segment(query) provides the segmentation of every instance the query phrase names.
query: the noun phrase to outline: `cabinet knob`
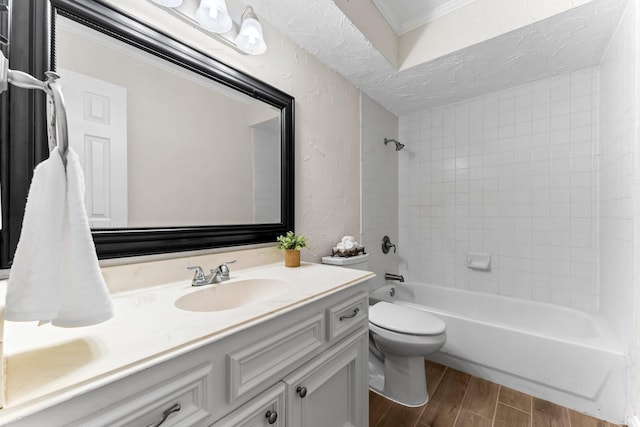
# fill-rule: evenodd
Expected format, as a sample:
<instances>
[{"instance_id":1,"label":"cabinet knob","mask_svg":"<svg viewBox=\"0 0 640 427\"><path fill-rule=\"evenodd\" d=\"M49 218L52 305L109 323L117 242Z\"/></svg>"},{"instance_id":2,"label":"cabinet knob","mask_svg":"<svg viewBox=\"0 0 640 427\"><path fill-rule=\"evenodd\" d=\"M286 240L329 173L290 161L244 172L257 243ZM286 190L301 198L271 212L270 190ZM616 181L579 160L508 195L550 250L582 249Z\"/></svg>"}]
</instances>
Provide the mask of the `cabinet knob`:
<instances>
[{"instance_id":1,"label":"cabinet knob","mask_svg":"<svg viewBox=\"0 0 640 427\"><path fill-rule=\"evenodd\" d=\"M301 398L303 398L307 395L307 391L306 387L298 386L300 387L297 387L296 391Z\"/></svg>"},{"instance_id":2,"label":"cabinet knob","mask_svg":"<svg viewBox=\"0 0 640 427\"><path fill-rule=\"evenodd\" d=\"M272 411L270 410L266 412L266 417L268 421L269 424L273 424L276 422L278 415L276 411Z\"/></svg>"}]
</instances>

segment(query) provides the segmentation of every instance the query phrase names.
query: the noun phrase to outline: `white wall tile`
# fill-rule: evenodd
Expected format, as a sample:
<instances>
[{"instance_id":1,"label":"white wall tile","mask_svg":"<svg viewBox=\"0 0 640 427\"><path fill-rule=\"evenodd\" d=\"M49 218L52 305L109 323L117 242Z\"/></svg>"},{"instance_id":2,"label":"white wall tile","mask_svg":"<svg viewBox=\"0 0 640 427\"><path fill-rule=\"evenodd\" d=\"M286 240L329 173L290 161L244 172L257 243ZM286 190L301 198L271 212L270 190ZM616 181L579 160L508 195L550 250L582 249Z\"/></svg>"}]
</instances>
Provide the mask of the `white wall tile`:
<instances>
[{"instance_id":1,"label":"white wall tile","mask_svg":"<svg viewBox=\"0 0 640 427\"><path fill-rule=\"evenodd\" d=\"M597 205L600 217L598 224L599 229L598 256L601 265L597 275L600 291L600 311L609 322L623 344L631 351L636 342L633 313L637 312L635 283L633 278L635 250L632 240L632 185L634 172L632 162L627 162L627 158L632 158L637 144L634 127L634 119L629 115L637 112L636 87L637 23L635 22L636 2L630 3L610 43L599 70L595 77L599 82L599 117L597 131L599 135L598 167L599 177L599 199Z\"/></svg>"},{"instance_id":2,"label":"white wall tile","mask_svg":"<svg viewBox=\"0 0 640 427\"><path fill-rule=\"evenodd\" d=\"M594 103L598 98L593 79L600 75L596 69L590 68L495 93L434 110L417 113L425 124L430 117L431 130L407 141L417 152L399 174L411 188L410 192L424 196L400 204L401 217L426 214L427 210L411 210L420 203L429 208L432 221L422 222L423 234L401 242L401 254L417 252L417 245L430 262L413 256L404 268L409 275L437 284L552 302L594 311L598 306L598 289L592 285L571 290L571 279L592 280L595 269L584 268L598 261L594 255L597 228L592 227L597 180L592 154L595 143L592 130ZM466 266L466 251L472 249L493 254L492 271L481 277L470 273ZM413 177L422 161L424 151L432 154L428 160L432 171L432 185L420 185ZM443 146L432 135L450 135ZM405 121L400 120L400 129L404 133ZM420 218L410 218L411 223L419 223Z\"/></svg>"}]
</instances>

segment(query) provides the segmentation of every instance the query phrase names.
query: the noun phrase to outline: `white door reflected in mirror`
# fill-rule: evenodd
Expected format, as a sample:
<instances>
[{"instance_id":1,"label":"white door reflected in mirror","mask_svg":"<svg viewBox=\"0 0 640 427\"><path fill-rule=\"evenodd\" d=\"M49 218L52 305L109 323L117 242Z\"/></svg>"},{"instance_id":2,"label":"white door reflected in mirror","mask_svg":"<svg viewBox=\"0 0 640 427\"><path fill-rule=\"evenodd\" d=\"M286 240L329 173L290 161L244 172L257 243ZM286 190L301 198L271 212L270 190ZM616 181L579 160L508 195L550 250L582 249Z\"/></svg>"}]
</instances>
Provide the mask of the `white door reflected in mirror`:
<instances>
[{"instance_id":1,"label":"white door reflected in mirror","mask_svg":"<svg viewBox=\"0 0 640 427\"><path fill-rule=\"evenodd\" d=\"M59 68L58 73L64 76L61 80L67 110L69 133L69 146L78 154L85 177L85 201L90 227L95 228L119 228L128 226L127 154L127 92L126 88L69 70Z\"/></svg>"}]
</instances>

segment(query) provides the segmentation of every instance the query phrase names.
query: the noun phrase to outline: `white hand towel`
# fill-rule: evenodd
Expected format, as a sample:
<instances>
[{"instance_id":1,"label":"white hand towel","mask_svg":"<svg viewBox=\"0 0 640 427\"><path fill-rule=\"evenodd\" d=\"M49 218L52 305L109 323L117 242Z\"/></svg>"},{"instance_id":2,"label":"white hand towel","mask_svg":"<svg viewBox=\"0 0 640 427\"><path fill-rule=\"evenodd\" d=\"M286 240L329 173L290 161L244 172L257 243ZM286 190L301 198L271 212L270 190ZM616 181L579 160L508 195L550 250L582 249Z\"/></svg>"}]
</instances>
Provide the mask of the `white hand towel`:
<instances>
[{"instance_id":1,"label":"white hand towel","mask_svg":"<svg viewBox=\"0 0 640 427\"><path fill-rule=\"evenodd\" d=\"M344 236L341 240L342 243L353 242L355 241L355 238L352 236Z\"/></svg>"},{"instance_id":2,"label":"white hand towel","mask_svg":"<svg viewBox=\"0 0 640 427\"><path fill-rule=\"evenodd\" d=\"M57 149L51 153L49 158L38 165L35 169L27 200L20 238L14 257L7 288L5 312L5 319L19 321L43 320L48 322L57 315L60 268L59 256L66 197L65 193L66 185L65 169Z\"/></svg>"},{"instance_id":3,"label":"white hand towel","mask_svg":"<svg viewBox=\"0 0 640 427\"><path fill-rule=\"evenodd\" d=\"M85 191L84 177L78 157L73 150L69 149L67 153L67 207L62 236L60 298L58 316L52 320L52 325L69 327L84 326L103 322L113 317L113 310L109 292L100 270L87 216L84 197Z\"/></svg>"},{"instance_id":4,"label":"white hand towel","mask_svg":"<svg viewBox=\"0 0 640 427\"><path fill-rule=\"evenodd\" d=\"M51 321L54 325L67 327L86 326L105 321L113 316L112 304L108 290L100 271L84 205L84 182L80 165L76 154L70 148L67 153L67 175L57 148L51 152L50 157L36 168L27 203L21 236L16 252L8 283L5 319L20 321Z\"/></svg>"}]
</instances>

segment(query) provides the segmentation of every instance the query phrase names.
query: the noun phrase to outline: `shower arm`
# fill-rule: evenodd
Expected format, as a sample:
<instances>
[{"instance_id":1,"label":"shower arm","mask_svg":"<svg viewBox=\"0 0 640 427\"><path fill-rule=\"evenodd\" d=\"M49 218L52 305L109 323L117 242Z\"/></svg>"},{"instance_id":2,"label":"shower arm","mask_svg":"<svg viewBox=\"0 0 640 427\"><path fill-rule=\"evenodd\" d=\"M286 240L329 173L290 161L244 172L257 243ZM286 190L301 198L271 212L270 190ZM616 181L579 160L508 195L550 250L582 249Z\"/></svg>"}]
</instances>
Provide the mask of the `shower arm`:
<instances>
[{"instance_id":1,"label":"shower arm","mask_svg":"<svg viewBox=\"0 0 640 427\"><path fill-rule=\"evenodd\" d=\"M393 142L394 143L396 147L395 148L396 151L399 151L403 149L405 145L401 143L395 139L389 138L384 138L384 143L386 146L389 142Z\"/></svg>"}]
</instances>

